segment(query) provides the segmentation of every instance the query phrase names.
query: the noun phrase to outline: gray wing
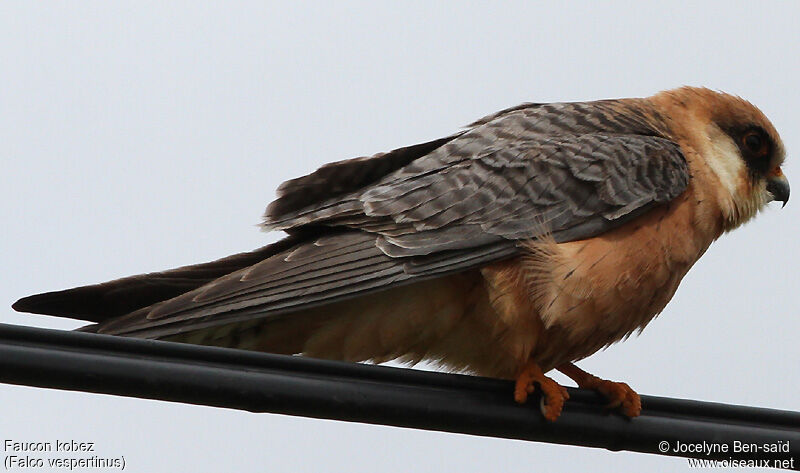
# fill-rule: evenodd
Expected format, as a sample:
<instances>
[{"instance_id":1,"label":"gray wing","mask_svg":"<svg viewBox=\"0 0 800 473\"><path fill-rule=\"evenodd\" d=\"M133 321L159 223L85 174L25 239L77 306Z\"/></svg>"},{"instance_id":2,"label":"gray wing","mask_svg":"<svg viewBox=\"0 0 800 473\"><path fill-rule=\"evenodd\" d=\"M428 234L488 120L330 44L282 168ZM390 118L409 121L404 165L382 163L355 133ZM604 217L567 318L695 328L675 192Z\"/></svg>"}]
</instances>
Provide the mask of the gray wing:
<instances>
[{"instance_id":1,"label":"gray wing","mask_svg":"<svg viewBox=\"0 0 800 473\"><path fill-rule=\"evenodd\" d=\"M310 236L302 243L188 293L97 326L99 332L157 337L259 317L268 317L479 266L518 254L517 241L537 238L548 232L559 242L589 238L609 230L656 204L670 201L684 191L689 181L688 167L677 144L657 135L656 127L635 104L611 101L573 104L523 105L477 121L465 132L418 146L426 154L410 159L392 158L392 153L327 165L320 171L280 186L279 197L268 209L264 226L300 235L307 231Z\"/></svg>"},{"instance_id":2,"label":"gray wing","mask_svg":"<svg viewBox=\"0 0 800 473\"><path fill-rule=\"evenodd\" d=\"M376 234L378 248L391 257L423 256L448 250L471 249L490 244L538 237L546 229L560 242L591 237L610 229L654 204L666 202L683 192L689 181L688 167L677 144L659 135L655 111L645 115L645 102L634 100L555 104L530 104L508 109L475 122L467 132L449 137L448 141L425 156L387 174L354 191L292 209L280 204L292 195L291 188L266 210L264 228L293 232L311 226L345 227ZM301 185L313 175L290 182Z\"/></svg>"},{"instance_id":3,"label":"gray wing","mask_svg":"<svg viewBox=\"0 0 800 473\"><path fill-rule=\"evenodd\" d=\"M469 248L496 241L536 238L548 230L558 242L586 238L611 229L627 217L650 204L669 201L684 190L688 182L686 164L676 144L665 139L647 136L593 133L581 135L541 136L500 147L489 146L465 159L454 159L445 163L432 163L427 159L415 162L362 191L314 208L306 209L292 216L267 221L268 228L291 230L312 224L348 227L376 234L379 247L388 255L395 257L427 255L440 251ZM439 154L446 159L453 158L446 145Z\"/></svg>"}]
</instances>

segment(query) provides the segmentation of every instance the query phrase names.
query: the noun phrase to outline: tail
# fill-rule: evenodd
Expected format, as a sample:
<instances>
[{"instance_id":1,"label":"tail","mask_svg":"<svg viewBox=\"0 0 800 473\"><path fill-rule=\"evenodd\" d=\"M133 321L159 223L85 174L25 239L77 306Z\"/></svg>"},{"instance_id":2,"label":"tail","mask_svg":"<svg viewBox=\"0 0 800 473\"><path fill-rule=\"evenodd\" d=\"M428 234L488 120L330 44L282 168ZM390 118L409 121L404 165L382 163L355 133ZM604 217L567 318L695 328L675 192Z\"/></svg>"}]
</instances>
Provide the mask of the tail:
<instances>
[{"instance_id":1,"label":"tail","mask_svg":"<svg viewBox=\"0 0 800 473\"><path fill-rule=\"evenodd\" d=\"M20 299L11 306L17 311L83 320L93 322L102 322L175 297L195 289L225 275L257 263L298 243L299 237L290 237L251 252L240 253L210 262L182 267L165 271L136 275L98 284L28 296Z\"/></svg>"}]
</instances>

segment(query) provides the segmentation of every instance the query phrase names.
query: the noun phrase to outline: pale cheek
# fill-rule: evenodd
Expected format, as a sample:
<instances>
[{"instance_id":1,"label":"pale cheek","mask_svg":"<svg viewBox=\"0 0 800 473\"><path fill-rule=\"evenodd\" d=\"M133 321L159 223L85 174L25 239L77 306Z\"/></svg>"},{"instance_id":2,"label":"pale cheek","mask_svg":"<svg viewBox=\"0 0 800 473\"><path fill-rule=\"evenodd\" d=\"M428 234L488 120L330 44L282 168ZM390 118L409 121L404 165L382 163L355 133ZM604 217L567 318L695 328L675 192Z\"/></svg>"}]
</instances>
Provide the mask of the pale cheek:
<instances>
[{"instance_id":1,"label":"pale cheek","mask_svg":"<svg viewBox=\"0 0 800 473\"><path fill-rule=\"evenodd\" d=\"M730 193L731 197L736 198L739 193L740 186L743 181L743 177L746 173L745 166L738 149L731 139L726 135L712 137L711 144L711 148L707 160L708 164L719 179L724 188Z\"/></svg>"}]
</instances>

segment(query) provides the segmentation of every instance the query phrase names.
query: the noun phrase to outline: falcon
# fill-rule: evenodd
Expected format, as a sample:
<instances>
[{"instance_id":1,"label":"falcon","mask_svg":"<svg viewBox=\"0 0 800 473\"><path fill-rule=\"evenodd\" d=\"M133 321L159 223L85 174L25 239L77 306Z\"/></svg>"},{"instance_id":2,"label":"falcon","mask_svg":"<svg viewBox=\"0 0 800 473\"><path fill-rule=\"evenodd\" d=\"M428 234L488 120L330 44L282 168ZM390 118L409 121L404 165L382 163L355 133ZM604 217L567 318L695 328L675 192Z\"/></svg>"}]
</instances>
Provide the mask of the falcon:
<instances>
[{"instance_id":1,"label":"falcon","mask_svg":"<svg viewBox=\"0 0 800 473\"><path fill-rule=\"evenodd\" d=\"M684 87L648 97L571 103L527 103L486 116L450 136L384 153L327 164L311 174L284 182L264 214L263 229L286 231L286 238L257 250L206 263L23 298L12 306L21 311L68 317L94 322L81 330L105 334L167 340L356 362L398 360L412 364L425 359L451 370L515 380L514 400L523 404L531 393L539 392L544 417L553 422L560 414L569 393L544 373L556 368L582 387L598 391L626 417L640 415L640 398L626 383L607 381L582 371L574 363L642 329L665 308L687 271L718 237L750 220L771 201L787 202L790 188L781 168L786 153L777 131L760 110L742 98L701 88Z\"/></svg>"}]
</instances>

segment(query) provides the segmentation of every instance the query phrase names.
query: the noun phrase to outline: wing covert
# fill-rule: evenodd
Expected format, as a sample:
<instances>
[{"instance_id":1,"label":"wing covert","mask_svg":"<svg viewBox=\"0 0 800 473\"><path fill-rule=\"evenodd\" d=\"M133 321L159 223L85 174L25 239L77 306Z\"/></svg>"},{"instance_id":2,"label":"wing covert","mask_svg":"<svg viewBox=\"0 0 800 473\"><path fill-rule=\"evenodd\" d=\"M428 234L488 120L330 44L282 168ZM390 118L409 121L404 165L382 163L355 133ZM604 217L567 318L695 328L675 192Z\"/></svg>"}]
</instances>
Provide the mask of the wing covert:
<instances>
[{"instance_id":1,"label":"wing covert","mask_svg":"<svg viewBox=\"0 0 800 473\"><path fill-rule=\"evenodd\" d=\"M392 257L429 255L441 251L466 249L504 240L534 239L550 232L558 242L588 238L613 228L651 205L669 201L683 192L688 184L688 166L677 144L657 136L600 133L549 135L537 134L501 147L490 145L465 157L452 155L425 157L385 177L370 187L348 195L340 202L315 209L307 209L296 217L274 225L278 230L313 224L356 229L376 234L379 248ZM459 138L442 147L442 151L459 146Z\"/></svg>"},{"instance_id":2,"label":"wing covert","mask_svg":"<svg viewBox=\"0 0 800 473\"><path fill-rule=\"evenodd\" d=\"M688 166L677 144L661 135L657 114L642 112L643 101L629 100L558 104L525 104L479 120L467 130L449 137L375 156L331 164L306 177L295 179L281 186L278 200L269 206L263 226L296 234L298 243L254 265L218 279L187 293L91 328L100 332L157 337L235 322L281 314L476 267L520 254L519 241L538 238L547 233L558 242L589 238L612 229L654 205L670 201L682 193L689 183Z\"/></svg>"}]
</instances>

